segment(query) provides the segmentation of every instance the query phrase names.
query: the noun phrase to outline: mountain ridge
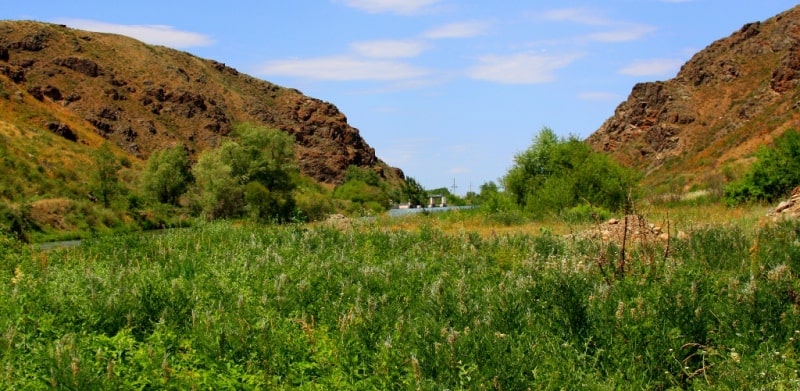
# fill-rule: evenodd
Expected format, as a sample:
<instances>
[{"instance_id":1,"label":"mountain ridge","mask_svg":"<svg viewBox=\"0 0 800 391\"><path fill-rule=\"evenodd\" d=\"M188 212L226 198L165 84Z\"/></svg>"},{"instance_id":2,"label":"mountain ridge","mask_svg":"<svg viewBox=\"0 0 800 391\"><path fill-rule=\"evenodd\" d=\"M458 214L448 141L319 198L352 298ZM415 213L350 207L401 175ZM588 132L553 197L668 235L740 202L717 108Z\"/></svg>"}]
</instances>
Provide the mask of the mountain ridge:
<instances>
[{"instance_id":1,"label":"mountain ridge","mask_svg":"<svg viewBox=\"0 0 800 391\"><path fill-rule=\"evenodd\" d=\"M296 138L295 149L300 171L319 182L332 185L341 183L348 165L372 168L385 178L394 181L403 180L402 170L389 166L377 157L374 150L334 104L303 95L299 90L279 86L242 73L222 63L161 46L149 45L125 36L72 29L66 26L32 21L0 21L0 84L3 88L0 103L0 119L19 127L45 129L70 142L96 146L98 136L113 143L135 159L144 160L155 150L181 143L193 154L217 145L229 134L236 123L248 122L288 132ZM21 107L30 104L32 98L45 106L35 109Z\"/></svg>"},{"instance_id":2,"label":"mountain ridge","mask_svg":"<svg viewBox=\"0 0 800 391\"><path fill-rule=\"evenodd\" d=\"M657 191L674 190L685 191L693 187L714 187L736 178L752 161L752 155L759 146L768 144L786 130L800 125L800 24L800 5L764 21L747 24L729 36L715 41L692 57L673 79L636 84L627 100L619 104L610 118L585 141L595 149L611 155L620 162L645 172L643 183Z\"/></svg>"}]
</instances>

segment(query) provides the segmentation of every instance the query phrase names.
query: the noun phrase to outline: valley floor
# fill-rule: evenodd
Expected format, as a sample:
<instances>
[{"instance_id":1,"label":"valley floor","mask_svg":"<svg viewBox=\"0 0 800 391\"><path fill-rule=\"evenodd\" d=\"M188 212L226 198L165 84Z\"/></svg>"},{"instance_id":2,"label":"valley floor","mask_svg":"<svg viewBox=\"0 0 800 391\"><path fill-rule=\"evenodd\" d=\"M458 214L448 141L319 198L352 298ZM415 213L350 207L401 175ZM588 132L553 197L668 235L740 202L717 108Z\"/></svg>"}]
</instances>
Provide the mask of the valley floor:
<instances>
[{"instance_id":1,"label":"valley floor","mask_svg":"<svg viewBox=\"0 0 800 391\"><path fill-rule=\"evenodd\" d=\"M800 387L800 279L800 222L757 219L758 209L724 222L694 223L690 216L670 217L670 227L684 230L687 235L664 240L618 242L567 234L578 226L518 226L516 231L498 224L489 231L474 230L471 223L484 217L458 214L350 221L345 224L266 226L212 223L156 235L126 235L89 239L78 246L39 252L5 237L0 238L0 389L70 388L75 389L207 388L214 389L670 389L674 388L793 389ZM649 221L660 220L653 210Z\"/></svg>"}]
</instances>

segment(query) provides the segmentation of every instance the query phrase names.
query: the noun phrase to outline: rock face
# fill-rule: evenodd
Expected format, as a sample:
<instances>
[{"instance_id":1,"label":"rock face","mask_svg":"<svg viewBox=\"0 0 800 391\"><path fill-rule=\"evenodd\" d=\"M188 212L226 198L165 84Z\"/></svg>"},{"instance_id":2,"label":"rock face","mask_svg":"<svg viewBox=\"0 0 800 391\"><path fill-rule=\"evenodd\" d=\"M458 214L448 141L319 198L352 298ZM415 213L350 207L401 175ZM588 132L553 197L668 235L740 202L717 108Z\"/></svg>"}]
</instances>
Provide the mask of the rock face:
<instances>
[{"instance_id":1,"label":"rock face","mask_svg":"<svg viewBox=\"0 0 800 391\"><path fill-rule=\"evenodd\" d=\"M586 140L595 150L607 152L623 163L643 170L648 174L644 181L650 184L680 184L686 187L696 183L725 180L723 171L734 172L749 162L748 158L761 145L766 144L789 128L798 128L800 122L800 6L762 22L750 23L728 37L714 42L683 65L677 76L671 80L637 84L628 98L617 107L614 115Z\"/></svg>"},{"instance_id":2,"label":"rock face","mask_svg":"<svg viewBox=\"0 0 800 391\"><path fill-rule=\"evenodd\" d=\"M372 168L388 179L403 179L402 171L388 166L377 158L374 151L334 105L241 73L224 64L160 46L151 46L123 36L85 32L64 26L33 22L0 21L0 82L18 90L18 102L27 102L25 94L51 107L54 113L66 111L83 121L79 124L62 125L48 119L32 124L78 142L83 127L115 143L135 157L145 160L154 150L181 143L194 153L220 144L237 123L248 122L279 129L294 135L296 142L296 154L302 172L320 182L332 184L340 183L349 164Z\"/></svg>"},{"instance_id":3,"label":"rock face","mask_svg":"<svg viewBox=\"0 0 800 391\"><path fill-rule=\"evenodd\" d=\"M800 187L796 187L791 193L790 199L781 202L769 213L776 218L786 217L795 219L800 218Z\"/></svg>"}]
</instances>

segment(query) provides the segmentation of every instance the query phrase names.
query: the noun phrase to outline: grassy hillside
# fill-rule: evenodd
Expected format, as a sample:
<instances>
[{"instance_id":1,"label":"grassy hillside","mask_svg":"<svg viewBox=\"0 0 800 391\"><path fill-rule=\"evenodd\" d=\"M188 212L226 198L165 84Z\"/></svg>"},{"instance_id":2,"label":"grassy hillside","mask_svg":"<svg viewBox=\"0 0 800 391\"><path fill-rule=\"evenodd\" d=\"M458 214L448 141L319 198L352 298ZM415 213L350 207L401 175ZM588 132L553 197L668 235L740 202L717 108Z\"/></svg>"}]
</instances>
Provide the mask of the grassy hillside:
<instances>
[{"instance_id":1,"label":"grassy hillside","mask_svg":"<svg viewBox=\"0 0 800 391\"><path fill-rule=\"evenodd\" d=\"M278 130L293 137L295 161L302 175L300 197L317 203L342 182L349 166L374 171L387 188L398 188L403 180L403 172L386 165L334 105L241 73L223 64L164 47L148 45L124 36L86 32L58 25L28 21L0 21L0 221L0 225L20 233L26 230L35 241L170 224L170 220L182 220L186 210L164 210L163 205L152 205L137 192L141 172L151 154L164 148L183 146L194 163L202 153L231 140L236 126L246 124ZM106 142L123 167L117 173L123 189L113 204L100 207L93 177L97 171L93 155Z\"/></svg>"}]
</instances>

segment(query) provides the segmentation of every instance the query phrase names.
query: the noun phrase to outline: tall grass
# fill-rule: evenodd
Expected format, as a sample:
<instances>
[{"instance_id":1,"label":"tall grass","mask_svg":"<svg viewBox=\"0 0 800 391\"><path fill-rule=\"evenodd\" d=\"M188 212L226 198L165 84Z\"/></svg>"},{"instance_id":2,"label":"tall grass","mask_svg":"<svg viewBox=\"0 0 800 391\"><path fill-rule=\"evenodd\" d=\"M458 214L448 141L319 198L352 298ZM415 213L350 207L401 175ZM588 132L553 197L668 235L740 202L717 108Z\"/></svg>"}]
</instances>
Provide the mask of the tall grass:
<instances>
[{"instance_id":1,"label":"tall grass","mask_svg":"<svg viewBox=\"0 0 800 391\"><path fill-rule=\"evenodd\" d=\"M630 250L625 273L610 276L598 268L599 254L615 254L599 243L544 233L485 236L467 231L451 234L427 224L415 231L387 230L376 221L342 231L328 226L257 227L215 223L153 235L128 235L87 240L80 247L35 253L2 235L0 254L0 389L126 389L157 388L180 389L540 389L799 388L798 376L800 224L786 221L759 229L717 226L697 229L684 239L672 239L670 252Z\"/></svg>"}]
</instances>

